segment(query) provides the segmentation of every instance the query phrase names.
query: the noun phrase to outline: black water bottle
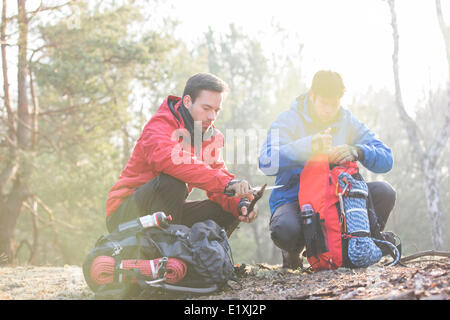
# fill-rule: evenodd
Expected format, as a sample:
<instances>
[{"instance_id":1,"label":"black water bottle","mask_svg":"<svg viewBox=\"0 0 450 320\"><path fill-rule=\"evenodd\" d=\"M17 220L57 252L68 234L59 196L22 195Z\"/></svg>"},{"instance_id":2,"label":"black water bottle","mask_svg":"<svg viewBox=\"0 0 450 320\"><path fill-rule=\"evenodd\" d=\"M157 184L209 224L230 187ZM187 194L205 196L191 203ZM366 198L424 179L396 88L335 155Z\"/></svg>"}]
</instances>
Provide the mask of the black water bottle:
<instances>
[{"instance_id":1,"label":"black water bottle","mask_svg":"<svg viewBox=\"0 0 450 320\"><path fill-rule=\"evenodd\" d=\"M309 225L312 225L313 221L313 217L314 213L315 213L311 204L304 204L302 207L301 213L302 225L304 225L304 228L308 228Z\"/></svg>"},{"instance_id":2,"label":"black water bottle","mask_svg":"<svg viewBox=\"0 0 450 320\"><path fill-rule=\"evenodd\" d=\"M315 212L311 204L304 204L301 209L300 215L306 249L306 253L308 257L316 255L316 249L314 241L316 237L316 227L314 221L314 216Z\"/></svg>"}]
</instances>

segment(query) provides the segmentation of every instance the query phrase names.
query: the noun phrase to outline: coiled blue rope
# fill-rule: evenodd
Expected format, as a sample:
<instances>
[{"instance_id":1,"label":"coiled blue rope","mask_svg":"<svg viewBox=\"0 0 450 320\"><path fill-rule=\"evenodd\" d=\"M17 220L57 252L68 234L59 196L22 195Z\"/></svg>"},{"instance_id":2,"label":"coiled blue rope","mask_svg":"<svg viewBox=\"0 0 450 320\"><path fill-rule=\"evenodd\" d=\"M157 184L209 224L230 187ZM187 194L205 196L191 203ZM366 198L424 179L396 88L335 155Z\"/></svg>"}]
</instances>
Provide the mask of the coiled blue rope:
<instances>
[{"instance_id":1,"label":"coiled blue rope","mask_svg":"<svg viewBox=\"0 0 450 320\"><path fill-rule=\"evenodd\" d=\"M381 249L374 242L383 243L393 248L396 257L393 262L389 266L395 265L398 261L400 256L396 247L388 241L381 240L370 237L370 226L366 206L366 201L368 194L368 188L366 183L362 180L356 180L349 173L343 172L338 177L338 182L341 188L348 192L343 198L347 232L351 236L357 234L363 234L368 236L357 236L349 238L348 249L348 257L353 265L364 268L376 263L381 259L382 255Z\"/></svg>"},{"instance_id":2,"label":"coiled blue rope","mask_svg":"<svg viewBox=\"0 0 450 320\"><path fill-rule=\"evenodd\" d=\"M393 266L397 264L399 262L400 258L400 254L398 249L395 245L388 241L378 239L374 238L371 239L376 242L385 244L389 246L394 251L395 257L393 262L387 265L387 267Z\"/></svg>"}]
</instances>

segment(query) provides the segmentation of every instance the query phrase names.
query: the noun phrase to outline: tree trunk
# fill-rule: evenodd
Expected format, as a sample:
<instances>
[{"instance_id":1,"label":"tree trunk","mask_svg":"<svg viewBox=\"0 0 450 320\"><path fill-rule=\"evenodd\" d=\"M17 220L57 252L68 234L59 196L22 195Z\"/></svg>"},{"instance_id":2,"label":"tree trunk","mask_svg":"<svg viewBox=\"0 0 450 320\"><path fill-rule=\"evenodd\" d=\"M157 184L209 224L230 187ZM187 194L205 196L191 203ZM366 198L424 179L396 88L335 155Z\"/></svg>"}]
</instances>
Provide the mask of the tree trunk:
<instances>
[{"instance_id":1,"label":"tree trunk","mask_svg":"<svg viewBox=\"0 0 450 320\"><path fill-rule=\"evenodd\" d=\"M439 250L443 247L442 233L441 218L442 214L440 208L439 183L437 168L430 165L430 162L427 158L424 162L423 181L425 186L424 191L428 209L428 215L429 217L432 245L434 249Z\"/></svg>"},{"instance_id":2,"label":"tree trunk","mask_svg":"<svg viewBox=\"0 0 450 320\"><path fill-rule=\"evenodd\" d=\"M0 254L4 253L9 260L3 260L3 263L9 263L14 261L15 250L14 245L14 232L18 218L23 206L23 204L26 198L22 190L22 184L20 181L20 177L17 177L13 184L11 191L6 200L3 198L0 204Z\"/></svg>"},{"instance_id":3,"label":"tree trunk","mask_svg":"<svg viewBox=\"0 0 450 320\"><path fill-rule=\"evenodd\" d=\"M25 0L18 0L18 20L19 28L18 51L18 121L17 128L18 126L17 134L19 147L24 150L28 150L30 146L32 130L31 126L28 97L27 87L28 71L27 49L28 45L28 21L25 6Z\"/></svg>"},{"instance_id":4,"label":"tree trunk","mask_svg":"<svg viewBox=\"0 0 450 320\"><path fill-rule=\"evenodd\" d=\"M12 141L9 144L10 153L7 166L0 176L0 253L7 257L7 261L3 260L0 263L14 262L14 232L18 218L22 210L24 202L30 194L28 185L31 174L31 160L28 153L31 145L32 130L27 88L28 70L27 50L28 34L28 21L25 4L25 0L18 0L18 22L19 26L18 49L18 102L17 123L15 137L17 144ZM6 1L3 1L2 20L2 35L4 38L4 27L6 23L6 11L5 9ZM2 47L2 61L4 58L3 71L3 76L5 81L6 62L6 48ZM12 186L6 195L8 183L12 183ZM3 89L8 89L6 84Z\"/></svg>"},{"instance_id":5,"label":"tree trunk","mask_svg":"<svg viewBox=\"0 0 450 320\"><path fill-rule=\"evenodd\" d=\"M11 256L10 229L7 221L3 221L5 217L9 216L9 211L6 205L7 198L5 194L6 187L15 176L18 168L15 158L15 142L14 117L11 106L11 102L9 92L8 72L6 52L6 27L7 23L6 16L6 8L7 0L2 0L1 37L2 73L3 77L4 101L8 119L8 133L7 137L8 145L8 157L6 163L6 165L0 175L0 264L6 263L11 261Z\"/></svg>"},{"instance_id":6,"label":"tree trunk","mask_svg":"<svg viewBox=\"0 0 450 320\"><path fill-rule=\"evenodd\" d=\"M36 264L37 255L39 247L39 238L38 217L38 207L37 200L33 199L30 207L31 211L32 218L33 232L33 243L29 260L28 262L31 264Z\"/></svg>"},{"instance_id":7,"label":"tree trunk","mask_svg":"<svg viewBox=\"0 0 450 320\"><path fill-rule=\"evenodd\" d=\"M6 28L7 24L6 11L7 7L6 6L6 0L3 0L2 7L2 17L0 30L1 49L2 63L3 81L4 95L4 99L5 107L7 112L8 126L8 137L11 141L10 142L11 144L14 140L14 135L15 131L14 124L14 115L12 111L9 90L8 69L7 64L6 49L7 45L6 41Z\"/></svg>"},{"instance_id":8,"label":"tree trunk","mask_svg":"<svg viewBox=\"0 0 450 320\"><path fill-rule=\"evenodd\" d=\"M12 243L11 238L12 240L11 230L9 222L6 218L9 217L9 211L6 206L4 199L0 199L0 211L1 209L0 216L0 264L8 263L12 261L12 256L13 250Z\"/></svg>"},{"instance_id":9,"label":"tree trunk","mask_svg":"<svg viewBox=\"0 0 450 320\"><path fill-rule=\"evenodd\" d=\"M428 215L431 227L431 239L433 248L438 250L443 246L442 235L442 227L440 202L438 166L439 158L450 136L450 95L448 107L444 119L443 126L434 137L429 147L427 149L421 137L419 129L414 121L407 113L404 107L400 86L398 61L399 39L396 17L395 4L395 0L388 0L391 14L391 23L393 31L394 51L392 56L395 90L396 106L402 122L407 133L414 157L419 165L423 177L424 189L424 193L428 210ZM440 12L440 1L436 0L436 6L438 18L444 38L447 52L449 54L449 43L447 39L446 29L443 23L442 16Z\"/></svg>"},{"instance_id":10,"label":"tree trunk","mask_svg":"<svg viewBox=\"0 0 450 320\"><path fill-rule=\"evenodd\" d=\"M6 28L7 24L6 11L6 0L3 0L2 13L2 17L0 31L1 46L2 68L4 99L5 108L7 113L8 127L8 132L6 138L8 151L5 166L0 174L0 208L3 208L4 196L6 187L12 180L16 174L18 167L17 163L16 142L16 132L14 122L14 114L12 110L9 89L8 68L6 50L7 45L6 40Z\"/></svg>"}]
</instances>

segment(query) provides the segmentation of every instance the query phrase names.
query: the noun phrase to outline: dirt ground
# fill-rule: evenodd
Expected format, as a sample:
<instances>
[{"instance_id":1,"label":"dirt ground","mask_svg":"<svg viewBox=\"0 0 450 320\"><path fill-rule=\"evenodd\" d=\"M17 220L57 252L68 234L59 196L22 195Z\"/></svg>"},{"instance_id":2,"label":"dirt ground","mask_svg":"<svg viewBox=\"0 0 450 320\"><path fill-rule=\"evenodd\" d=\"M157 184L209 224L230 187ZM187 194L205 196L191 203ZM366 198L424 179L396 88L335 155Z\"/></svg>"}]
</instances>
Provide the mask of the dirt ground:
<instances>
[{"instance_id":1,"label":"dirt ground","mask_svg":"<svg viewBox=\"0 0 450 320\"><path fill-rule=\"evenodd\" d=\"M365 269L347 269L343 268L333 271L324 271L315 273L299 270L284 270L278 265L273 266L264 264L250 265L241 265L236 268L239 282L231 281L229 287L220 292L207 296L160 296L156 295L151 299L165 299L227 300L231 299L244 300L289 300L293 299L306 300L330 299L355 300L396 300L400 299L413 300L431 299L436 300L449 300L450 292L450 259L429 257L409 262L405 266L385 267L380 263ZM76 266L53 267L49 266L13 266L0 267L0 300L91 300L95 299L93 292L87 287L80 267Z\"/></svg>"}]
</instances>

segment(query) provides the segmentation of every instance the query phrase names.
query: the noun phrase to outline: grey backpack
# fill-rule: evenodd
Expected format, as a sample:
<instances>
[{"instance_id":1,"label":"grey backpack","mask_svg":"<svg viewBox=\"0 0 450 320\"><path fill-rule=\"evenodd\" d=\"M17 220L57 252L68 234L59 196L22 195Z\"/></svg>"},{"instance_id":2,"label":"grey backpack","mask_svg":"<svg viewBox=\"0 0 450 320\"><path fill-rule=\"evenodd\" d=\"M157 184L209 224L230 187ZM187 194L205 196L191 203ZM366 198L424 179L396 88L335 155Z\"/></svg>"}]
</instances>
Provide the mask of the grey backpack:
<instances>
[{"instance_id":1,"label":"grey backpack","mask_svg":"<svg viewBox=\"0 0 450 320\"><path fill-rule=\"evenodd\" d=\"M151 295L158 292L205 294L221 289L234 275L234 268L231 258L231 250L225 230L211 220L196 223L190 228L183 225L171 224L168 228L164 229L154 227L137 230L133 229L120 231L116 230L99 238L83 263L83 274L88 285L96 294L96 298L131 298L140 296ZM145 260L158 259L160 263L156 266L158 275L156 279L144 274L137 268L125 270L121 267L121 262L128 259ZM187 268L187 274L178 283L171 283L165 280L165 263L171 258L175 258L183 262ZM97 257L109 258L111 265L102 271L110 273L110 282L101 284L96 283L93 274L94 262Z\"/></svg>"}]
</instances>

